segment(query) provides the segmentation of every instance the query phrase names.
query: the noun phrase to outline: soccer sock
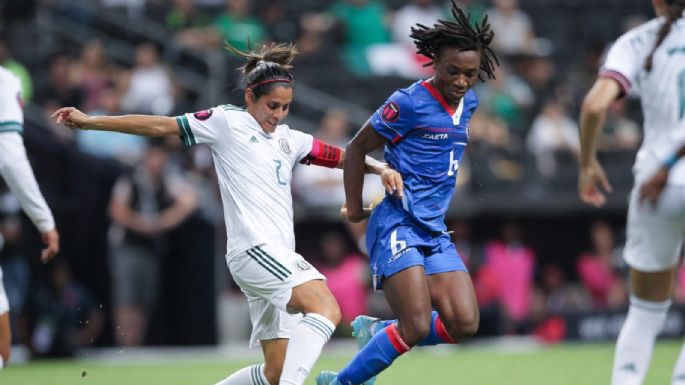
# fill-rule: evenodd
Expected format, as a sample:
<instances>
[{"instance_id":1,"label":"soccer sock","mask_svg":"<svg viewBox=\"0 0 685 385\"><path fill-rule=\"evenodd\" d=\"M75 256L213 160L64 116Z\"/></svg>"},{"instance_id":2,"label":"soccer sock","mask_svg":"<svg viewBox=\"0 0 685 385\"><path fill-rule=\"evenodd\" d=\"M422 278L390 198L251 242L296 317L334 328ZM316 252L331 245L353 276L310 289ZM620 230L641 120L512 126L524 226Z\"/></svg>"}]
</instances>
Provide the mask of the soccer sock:
<instances>
[{"instance_id":1,"label":"soccer sock","mask_svg":"<svg viewBox=\"0 0 685 385\"><path fill-rule=\"evenodd\" d=\"M444 325L437 311L432 311L432 318L430 331L428 336L419 342L416 346L430 346L442 344L454 344L459 343L448 334ZM398 320L380 320L379 322L385 327L391 324L396 324Z\"/></svg>"},{"instance_id":2,"label":"soccer sock","mask_svg":"<svg viewBox=\"0 0 685 385\"><path fill-rule=\"evenodd\" d=\"M458 343L448 334L444 325L441 320L439 315L436 311L432 311L432 319L430 331L428 336L418 343L419 346L430 346L442 344L454 344Z\"/></svg>"},{"instance_id":3,"label":"soccer sock","mask_svg":"<svg viewBox=\"0 0 685 385\"><path fill-rule=\"evenodd\" d=\"M672 385L685 385L685 347L684 345L676 362L673 372Z\"/></svg>"},{"instance_id":4,"label":"soccer sock","mask_svg":"<svg viewBox=\"0 0 685 385\"><path fill-rule=\"evenodd\" d=\"M335 325L329 320L321 315L313 313L309 313L300 321L294 329L287 347L285 360L279 384L282 385L302 385L307 377L315 362L318 358L325 343L329 340L331 335L335 329Z\"/></svg>"},{"instance_id":5,"label":"soccer sock","mask_svg":"<svg viewBox=\"0 0 685 385\"><path fill-rule=\"evenodd\" d=\"M384 370L398 357L402 354L410 350L410 348L402 339L397 331L396 324L392 323L374 335L367 345L355 355L352 360L338 375L338 382L342 384L360 384Z\"/></svg>"},{"instance_id":6,"label":"soccer sock","mask_svg":"<svg viewBox=\"0 0 685 385\"><path fill-rule=\"evenodd\" d=\"M1 372L4 367L4 360L2 356L0 356L0 370Z\"/></svg>"},{"instance_id":7,"label":"soccer sock","mask_svg":"<svg viewBox=\"0 0 685 385\"><path fill-rule=\"evenodd\" d=\"M612 376L612 385L641 385L645 376L650 362L654 344L656 337L662 329L671 301L655 302L643 300L631 295L628 313L619 335L616 346Z\"/></svg>"},{"instance_id":8,"label":"soccer sock","mask_svg":"<svg viewBox=\"0 0 685 385\"><path fill-rule=\"evenodd\" d=\"M225 379L215 384L216 385L269 385L263 371L264 363L258 364L243 368L234 373Z\"/></svg>"}]
</instances>

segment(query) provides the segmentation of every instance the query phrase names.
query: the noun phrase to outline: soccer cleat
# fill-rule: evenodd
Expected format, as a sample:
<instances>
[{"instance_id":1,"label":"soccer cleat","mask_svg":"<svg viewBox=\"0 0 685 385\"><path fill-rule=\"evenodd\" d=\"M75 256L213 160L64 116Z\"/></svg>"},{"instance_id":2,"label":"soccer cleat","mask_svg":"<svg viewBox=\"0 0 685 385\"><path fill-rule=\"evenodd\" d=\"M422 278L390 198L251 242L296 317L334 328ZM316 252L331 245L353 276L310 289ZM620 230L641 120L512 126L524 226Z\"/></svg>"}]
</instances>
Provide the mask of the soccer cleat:
<instances>
[{"instance_id":1,"label":"soccer cleat","mask_svg":"<svg viewBox=\"0 0 685 385\"><path fill-rule=\"evenodd\" d=\"M364 315L360 315L353 320L351 324L353 330L351 335L357 339L358 350L362 350L369 342L375 334L383 329L383 323L377 318ZM363 385L374 385L377 376L374 376L364 382Z\"/></svg>"},{"instance_id":2,"label":"soccer cleat","mask_svg":"<svg viewBox=\"0 0 685 385\"><path fill-rule=\"evenodd\" d=\"M316 385L340 385L337 379L337 374L336 372L326 371L322 371L316 378Z\"/></svg>"}]
</instances>

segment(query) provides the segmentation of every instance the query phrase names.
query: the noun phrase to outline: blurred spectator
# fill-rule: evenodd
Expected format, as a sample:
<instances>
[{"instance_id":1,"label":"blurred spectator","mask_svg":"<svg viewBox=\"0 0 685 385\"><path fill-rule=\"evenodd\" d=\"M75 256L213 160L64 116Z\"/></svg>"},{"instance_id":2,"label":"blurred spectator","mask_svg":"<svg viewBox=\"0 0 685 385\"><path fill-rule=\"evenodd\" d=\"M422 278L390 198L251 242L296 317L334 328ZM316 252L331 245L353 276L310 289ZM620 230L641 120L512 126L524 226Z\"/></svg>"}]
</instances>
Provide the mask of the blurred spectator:
<instances>
[{"instance_id":1,"label":"blurred spectator","mask_svg":"<svg viewBox=\"0 0 685 385\"><path fill-rule=\"evenodd\" d=\"M76 348L92 344L102 331L104 323L104 318L101 305L84 286L73 280L69 268L63 260L56 260L51 266L49 282L41 283L34 293L27 307L27 317L31 333L30 348L35 356L44 357L44 356L57 357L71 356Z\"/></svg>"},{"instance_id":2,"label":"blurred spectator","mask_svg":"<svg viewBox=\"0 0 685 385\"><path fill-rule=\"evenodd\" d=\"M28 299L31 275L30 266L28 259L20 245L21 237L21 220L15 211L6 212L0 208L0 262L3 274L2 278L9 304L10 312L10 330L18 330L17 325L18 319L24 311L26 303ZM10 192L5 199L15 199Z\"/></svg>"},{"instance_id":3,"label":"blurred spectator","mask_svg":"<svg viewBox=\"0 0 685 385\"><path fill-rule=\"evenodd\" d=\"M513 127L515 132L524 132L523 125L528 122L528 117L536 100L536 96L528 85L514 73L510 72L508 67L502 62L500 66L496 67L495 74L496 78L484 83L479 84L476 91L479 97L481 108L485 109L488 113L504 120L508 126Z\"/></svg>"},{"instance_id":4,"label":"blurred spectator","mask_svg":"<svg viewBox=\"0 0 685 385\"><path fill-rule=\"evenodd\" d=\"M639 124L626 115L626 109L627 103L625 98L613 102L610 107L607 116L604 130L601 132L598 144L599 151L610 152L635 152L638 148L642 140L641 128Z\"/></svg>"},{"instance_id":5,"label":"blurred spectator","mask_svg":"<svg viewBox=\"0 0 685 385\"><path fill-rule=\"evenodd\" d=\"M398 9L394 14L391 26L392 37L394 41L403 45L408 46L414 51L414 41L410 36L411 28L417 24L421 24L430 27L437 23L437 19L445 19L445 15L440 7L436 5L434 0L414 0Z\"/></svg>"},{"instance_id":6,"label":"blurred spectator","mask_svg":"<svg viewBox=\"0 0 685 385\"><path fill-rule=\"evenodd\" d=\"M125 12L130 19L140 19L144 13L146 0L100 0L103 6L110 9L115 10L121 10Z\"/></svg>"},{"instance_id":7,"label":"blurred spectator","mask_svg":"<svg viewBox=\"0 0 685 385\"><path fill-rule=\"evenodd\" d=\"M472 179L472 186L477 190L485 185L484 189L489 189L488 181L501 182L507 181L512 182L520 180L523 174L523 166L520 161L522 144L519 138L511 134L510 129L504 120L492 116L484 112L475 112L470 124L470 143L468 152L473 164L472 168L478 177ZM487 176L492 176L495 180L487 180Z\"/></svg>"},{"instance_id":8,"label":"blurred spectator","mask_svg":"<svg viewBox=\"0 0 685 385\"><path fill-rule=\"evenodd\" d=\"M343 182L343 173L341 169L331 169L320 167L299 166L295 168L295 175L293 183L296 194L300 201L308 207L323 208L332 208L337 215L338 210L345 201L345 194ZM335 108L330 108L322 118L319 129L313 134L319 139L329 144L344 148L350 139L349 132L349 124L345 111ZM371 175L366 175L364 197L366 203L374 203L383 197L384 191L378 177Z\"/></svg>"},{"instance_id":9,"label":"blurred spectator","mask_svg":"<svg viewBox=\"0 0 685 385\"><path fill-rule=\"evenodd\" d=\"M65 54L60 53L53 56L49 61L48 78L45 84L39 89L36 96L37 102L49 110L53 111L62 106L73 106L80 109L85 97L84 91L78 86L70 82L70 68L72 64L71 58Z\"/></svg>"},{"instance_id":10,"label":"blurred spectator","mask_svg":"<svg viewBox=\"0 0 685 385\"><path fill-rule=\"evenodd\" d=\"M131 166L139 160L145 150L146 144L145 138L133 135L123 135L119 133L91 130L78 130L76 133L76 138L79 148L86 153L96 156L116 160L126 165ZM108 89L101 95L101 107L90 112L93 115L120 115L123 113L120 105L121 101L119 96L113 89Z\"/></svg>"},{"instance_id":11,"label":"blurred spectator","mask_svg":"<svg viewBox=\"0 0 685 385\"><path fill-rule=\"evenodd\" d=\"M221 46L224 41L230 44L237 49L245 51L248 49L248 42L254 46L258 46L264 42L267 38L265 28L262 22L258 18L251 16L251 2L248 0L225 0L225 10L214 21L214 27L218 33L218 40L217 45Z\"/></svg>"},{"instance_id":12,"label":"blurred spectator","mask_svg":"<svg viewBox=\"0 0 685 385\"><path fill-rule=\"evenodd\" d=\"M580 280L592 299L594 309L613 309L627 304L628 292L623 278L616 268L615 261L619 257L615 248L614 231L607 222L599 220L593 223L590 230L592 245L592 250L581 254L577 261L577 268Z\"/></svg>"},{"instance_id":13,"label":"blurred spectator","mask_svg":"<svg viewBox=\"0 0 685 385\"><path fill-rule=\"evenodd\" d=\"M492 44L492 48L497 52L507 55L514 55L534 52L535 38L532 23L529 16L522 10L518 6L517 0L493 0L494 8L490 8L486 12L495 34Z\"/></svg>"},{"instance_id":14,"label":"blurred spectator","mask_svg":"<svg viewBox=\"0 0 685 385\"><path fill-rule=\"evenodd\" d=\"M570 286L566 283L563 269L559 266L555 264L551 264L544 267L541 274L541 283L540 287L536 292L533 309L533 317L536 321L536 325L534 329L534 334L539 340L549 343L562 341L566 334L566 324L563 315L566 312L576 310L580 307L577 305L578 299L574 294Z\"/></svg>"},{"instance_id":15,"label":"blurred spectator","mask_svg":"<svg viewBox=\"0 0 685 385\"><path fill-rule=\"evenodd\" d=\"M33 96L33 83L31 75L27 68L20 62L13 58L9 47L6 41L0 37L0 65L6 68L20 79L22 90L22 98L25 103L31 101Z\"/></svg>"},{"instance_id":16,"label":"blurred spectator","mask_svg":"<svg viewBox=\"0 0 685 385\"><path fill-rule=\"evenodd\" d=\"M382 44L390 42L390 34L387 22L387 11L383 2L378 0L338 0L327 12L337 22L336 26L343 37L343 61L351 72L362 76L371 74L367 56L367 49L374 44Z\"/></svg>"},{"instance_id":17,"label":"blurred spectator","mask_svg":"<svg viewBox=\"0 0 685 385\"><path fill-rule=\"evenodd\" d=\"M485 246L484 257L486 268L492 282L490 286L496 290L496 294L504 313L503 326L503 333L526 333L529 329L533 295L533 276L536 264L535 256L532 250L521 241L521 228L515 223L505 223L501 230L501 238L487 242Z\"/></svg>"},{"instance_id":18,"label":"blurred spectator","mask_svg":"<svg viewBox=\"0 0 685 385\"><path fill-rule=\"evenodd\" d=\"M168 11L165 16L165 26L171 30L175 31L179 31L190 28L204 27L210 24L210 17L198 9L195 5L193 0L173 0L171 8Z\"/></svg>"},{"instance_id":19,"label":"blurred spectator","mask_svg":"<svg viewBox=\"0 0 685 385\"><path fill-rule=\"evenodd\" d=\"M185 182L165 172L165 165L168 155L166 150L159 142L151 142L142 162L130 175L122 176L115 184L110 204L110 212L113 222L113 226L110 236L111 248L110 259L112 275L112 290L114 297L115 340L119 346L138 346L142 344L146 335L148 319L158 302L160 265L169 241L165 238L167 233L185 221L198 205L195 190Z\"/></svg>"},{"instance_id":20,"label":"blurred spectator","mask_svg":"<svg viewBox=\"0 0 685 385\"><path fill-rule=\"evenodd\" d=\"M284 4L285 2L281 0L265 0L260 9L260 15L266 29L266 33L269 37L271 41L278 42L294 42L297 37L297 25L287 16Z\"/></svg>"},{"instance_id":21,"label":"blurred spectator","mask_svg":"<svg viewBox=\"0 0 685 385\"><path fill-rule=\"evenodd\" d=\"M160 63L159 56L157 49L152 43L142 43L136 48L135 65L130 76L128 84L128 88L122 98L122 108L125 113L139 113L144 114L167 115L173 110L173 86L168 73L164 66Z\"/></svg>"},{"instance_id":22,"label":"blurred spectator","mask_svg":"<svg viewBox=\"0 0 685 385\"><path fill-rule=\"evenodd\" d=\"M481 0L454 0L456 4L470 16L470 21L474 23L481 21L485 14L487 10L487 6L485 1ZM447 14L451 11L451 0L446 0L443 6L444 13Z\"/></svg>"},{"instance_id":23,"label":"blurred spectator","mask_svg":"<svg viewBox=\"0 0 685 385\"><path fill-rule=\"evenodd\" d=\"M357 315L366 314L366 301L368 281L368 261L362 255L349 252L349 246L344 238L339 232L327 232L321 239L322 265L318 269L326 277L328 286L332 293L338 301L342 315L342 323L347 324L353 320Z\"/></svg>"},{"instance_id":24,"label":"blurred spectator","mask_svg":"<svg viewBox=\"0 0 685 385\"><path fill-rule=\"evenodd\" d=\"M568 115L560 102L556 100L549 100L545 104L541 112L534 120L526 141L527 148L535 157L538 171L544 176L549 177L553 176L557 170L558 159L561 155L562 160L568 160L570 156L577 156L579 149L579 138L578 134L579 130L577 123Z\"/></svg>"},{"instance_id":25,"label":"blurred spectator","mask_svg":"<svg viewBox=\"0 0 685 385\"><path fill-rule=\"evenodd\" d=\"M102 96L110 87L114 86L114 71L106 55L104 47L100 41L96 39L92 39L85 44L82 49L80 58L71 66L70 75L70 82L85 91L85 100L83 108L88 111L102 107L101 100Z\"/></svg>"}]
</instances>

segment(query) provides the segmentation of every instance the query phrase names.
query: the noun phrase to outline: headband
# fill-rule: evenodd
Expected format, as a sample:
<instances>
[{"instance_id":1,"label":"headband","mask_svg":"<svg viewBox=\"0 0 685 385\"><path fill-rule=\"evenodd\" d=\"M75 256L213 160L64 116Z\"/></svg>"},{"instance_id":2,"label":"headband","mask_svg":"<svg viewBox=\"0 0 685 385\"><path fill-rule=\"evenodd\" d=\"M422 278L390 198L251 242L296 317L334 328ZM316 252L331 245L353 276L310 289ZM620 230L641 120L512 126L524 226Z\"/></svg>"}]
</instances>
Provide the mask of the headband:
<instances>
[{"instance_id":1,"label":"headband","mask_svg":"<svg viewBox=\"0 0 685 385\"><path fill-rule=\"evenodd\" d=\"M258 86L265 84L277 82L283 82L289 84L293 83L292 82L291 80L284 78L277 78L275 79L270 79L251 84L251 85L246 86L248 87L246 88L253 89Z\"/></svg>"}]
</instances>

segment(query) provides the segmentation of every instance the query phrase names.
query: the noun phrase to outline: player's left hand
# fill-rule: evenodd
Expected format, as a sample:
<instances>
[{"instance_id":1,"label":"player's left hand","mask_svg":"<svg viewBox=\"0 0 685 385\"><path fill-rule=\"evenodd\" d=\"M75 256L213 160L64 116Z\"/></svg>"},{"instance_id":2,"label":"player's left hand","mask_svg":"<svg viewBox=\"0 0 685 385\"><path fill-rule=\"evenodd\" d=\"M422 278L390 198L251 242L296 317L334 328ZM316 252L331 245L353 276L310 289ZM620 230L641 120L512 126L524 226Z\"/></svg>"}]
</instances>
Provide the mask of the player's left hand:
<instances>
[{"instance_id":1,"label":"player's left hand","mask_svg":"<svg viewBox=\"0 0 685 385\"><path fill-rule=\"evenodd\" d=\"M596 160L588 166L581 169L578 182L578 193L581 200L596 207L602 207L606 201L605 192L609 193L614 191L608 181L606 174L600 164Z\"/></svg>"},{"instance_id":2,"label":"player's left hand","mask_svg":"<svg viewBox=\"0 0 685 385\"><path fill-rule=\"evenodd\" d=\"M646 200L654 206L658 203L659 198L665 187L668 179L668 169L662 166L657 173L651 177L651 178L641 185L639 193L639 199L641 203Z\"/></svg>"},{"instance_id":3,"label":"player's left hand","mask_svg":"<svg viewBox=\"0 0 685 385\"><path fill-rule=\"evenodd\" d=\"M41 260L44 264L48 262L59 252L60 246L60 238L59 234L56 229L53 229L42 233L42 239L46 247L42 250L41 255Z\"/></svg>"},{"instance_id":4,"label":"player's left hand","mask_svg":"<svg viewBox=\"0 0 685 385\"><path fill-rule=\"evenodd\" d=\"M403 196L403 180L401 174L388 166L384 169L380 175L381 181L384 187L389 194L394 195L401 200Z\"/></svg>"}]
</instances>

